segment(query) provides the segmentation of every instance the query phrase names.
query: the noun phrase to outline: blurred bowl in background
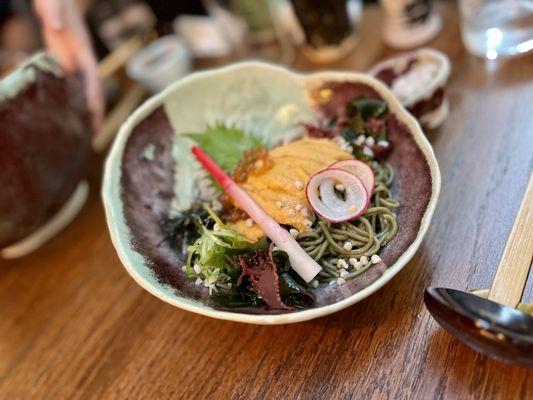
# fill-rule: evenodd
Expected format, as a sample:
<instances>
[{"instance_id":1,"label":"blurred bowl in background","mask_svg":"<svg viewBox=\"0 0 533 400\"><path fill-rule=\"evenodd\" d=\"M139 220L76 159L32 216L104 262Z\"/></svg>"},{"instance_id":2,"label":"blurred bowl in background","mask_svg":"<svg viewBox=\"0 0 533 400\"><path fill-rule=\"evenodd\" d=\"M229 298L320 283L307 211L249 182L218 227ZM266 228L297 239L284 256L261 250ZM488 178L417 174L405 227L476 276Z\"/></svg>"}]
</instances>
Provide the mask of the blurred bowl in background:
<instances>
[{"instance_id":1,"label":"blurred bowl in background","mask_svg":"<svg viewBox=\"0 0 533 400\"><path fill-rule=\"evenodd\" d=\"M182 15L174 20L173 24L174 32L180 37L184 39L194 58L199 59L211 59L226 58L231 56L234 50L234 41L237 40L242 43L245 39L245 33L240 21L235 24L235 28L237 32L226 32L221 25L215 18L208 16ZM228 17L223 13L223 22L225 17ZM238 38L232 39L233 35Z\"/></svg>"},{"instance_id":2,"label":"blurred bowl in background","mask_svg":"<svg viewBox=\"0 0 533 400\"><path fill-rule=\"evenodd\" d=\"M151 43L138 52L128 63L126 68L128 76L139 83L146 89L153 94L160 92L169 85L178 80L189 73L191 68L191 55L184 41L176 35L169 35L160 38Z\"/></svg>"},{"instance_id":3,"label":"blurred bowl in background","mask_svg":"<svg viewBox=\"0 0 533 400\"><path fill-rule=\"evenodd\" d=\"M81 76L64 74L54 58L41 52L0 81L0 188L0 258L15 258L23 256L35 250L55 235L73 220L84 204L88 193L88 184L84 179L87 173L90 148L90 121L83 90Z\"/></svg>"},{"instance_id":4,"label":"blurred bowl in background","mask_svg":"<svg viewBox=\"0 0 533 400\"><path fill-rule=\"evenodd\" d=\"M451 72L451 64L446 54L431 48L422 48L411 52L401 53L386 59L373 66L368 72L389 86L403 106L407 108L419 121L424 128L433 129L443 124L449 114L449 103L446 94L446 85Z\"/></svg>"}]
</instances>

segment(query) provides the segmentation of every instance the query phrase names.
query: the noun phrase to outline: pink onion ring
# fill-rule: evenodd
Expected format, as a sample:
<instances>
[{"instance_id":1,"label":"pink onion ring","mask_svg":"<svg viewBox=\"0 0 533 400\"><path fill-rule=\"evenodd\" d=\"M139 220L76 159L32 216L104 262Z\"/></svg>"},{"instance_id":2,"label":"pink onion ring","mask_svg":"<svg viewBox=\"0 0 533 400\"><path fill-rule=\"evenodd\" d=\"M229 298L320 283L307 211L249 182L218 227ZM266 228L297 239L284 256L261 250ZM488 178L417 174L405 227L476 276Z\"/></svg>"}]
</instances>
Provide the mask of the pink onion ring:
<instances>
[{"instance_id":1,"label":"pink onion ring","mask_svg":"<svg viewBox=\"0 0 533 400\"><path fill-rule=\"evenodd\" d=\"M354 174L345 170L334 168L328 168L317 173L311 177L307 184L306 189L307 201L317 215L324 219L333 222L340 222L352 220L363 214L368 207L369 201L369 196L362 181ZM344 189L344 197L339 196L335 190L335 185L342 185Z\"/></svg>"},{"instance_id":2,"label":"pink onion ring","mask_svg":"<svg viewBox=\"0 0 533 400\"><path fill-rule=\"evenodd\" d=\"M362 161L353 159L354 160L346 160L338 161L329 166L328 168L332 168L341 169L352 173L356 175L362 182L368 194L369 198L373 195L372 194L375 182L375 178L374 173L371 167Z\"/></svg>"}]
</instances>

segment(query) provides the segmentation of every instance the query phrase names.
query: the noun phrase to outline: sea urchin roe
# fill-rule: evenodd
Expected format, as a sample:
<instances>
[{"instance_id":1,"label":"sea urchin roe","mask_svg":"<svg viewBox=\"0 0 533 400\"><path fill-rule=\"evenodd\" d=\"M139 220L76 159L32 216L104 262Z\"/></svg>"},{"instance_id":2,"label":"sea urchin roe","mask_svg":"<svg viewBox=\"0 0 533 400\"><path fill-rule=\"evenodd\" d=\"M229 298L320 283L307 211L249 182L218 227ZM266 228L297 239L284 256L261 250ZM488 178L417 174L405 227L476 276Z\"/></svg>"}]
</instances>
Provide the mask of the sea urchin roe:
<instances>
[{"instance_id":1,"label":"sea urchin roe","mask_svg":"<svg viewBox=\"0 0 533 400\"><path fill-rule=\"evenodd\" d=\"M245 151L243 157L239 162L232 174L232 176L235 182L240 183L245 182L250 175L259 175L272 167L273 163L268 154L268 150L265 148L256 148Z\"/></svg>"},{"instance_id":2,"label":"sea urchin roe","mask_svg":"<svg viewBox=\"0 0 533 400\"><path fill-rule=\"evenodd\" d=\"M269 157L267 148L259 147L245 151L237 166L231 175L234 181L238 183L243 183L252 175L259 175L269 170L273 166L273 162ZM227 193L223 193L220 198L221 203L223 207L223 213L226 220L230 222L248 218L245 212L235 207Z\"/></svg>"},{"instance_id":3,"label":"sea urchin roe","mask_svg":"<svg viewBox=\"0 0 533 400\"><path fill-rule=\"evenodd\" d=\"M311 176L335 162L353 158L349 153L345 152L333 141L326 139L313 139L305 138L277 147L269 151L269 159L274 164L266 171L258 175L252 173L245 182L239 184L257 203L262 209L281 225L289 226L296 229L300 232L308 231L312 223L312 215L307 206L305 186ZM231 227L251 241L255 241L265 235L257 225L248 228L245 223L246 217L235 221L229 221Z\"/></svg>"}]
</instances>

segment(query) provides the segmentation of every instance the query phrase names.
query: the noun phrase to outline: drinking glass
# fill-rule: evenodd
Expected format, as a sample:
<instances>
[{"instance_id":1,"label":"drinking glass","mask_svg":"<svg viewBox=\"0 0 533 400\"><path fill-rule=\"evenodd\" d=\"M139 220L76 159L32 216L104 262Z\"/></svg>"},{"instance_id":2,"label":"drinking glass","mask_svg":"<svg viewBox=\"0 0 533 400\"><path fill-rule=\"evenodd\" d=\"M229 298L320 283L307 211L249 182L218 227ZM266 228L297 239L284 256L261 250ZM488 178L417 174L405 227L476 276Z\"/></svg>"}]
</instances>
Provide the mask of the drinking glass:
<instances>
[{"instance_id":1,"label":"drinking glass","mask_svg":"<svg viewBox=\"0 0 533 400\"><path fill-rule=\"evenodd\" d=\"M490 59L495 59L499 57L510 57L528 52L533 49L533 0L460 0L459 4L461 16L461 32L463 41L467 49L473 54Z\"/></svg>"},{"instance_id":2,"label":"drinking glass","mask_svg":"<svg viewBox=\"0 0 533 400\"><path fill-rule=\"evenodd\" d=\"M335 61L345 56L351 52L358 40L356 22L353 18L358 18L358 13L361 7L361 0L291 0L297 18L305 35L305 43L303 49L304 54L314 62L326 63Z\"/></svg>"}]
</instances>

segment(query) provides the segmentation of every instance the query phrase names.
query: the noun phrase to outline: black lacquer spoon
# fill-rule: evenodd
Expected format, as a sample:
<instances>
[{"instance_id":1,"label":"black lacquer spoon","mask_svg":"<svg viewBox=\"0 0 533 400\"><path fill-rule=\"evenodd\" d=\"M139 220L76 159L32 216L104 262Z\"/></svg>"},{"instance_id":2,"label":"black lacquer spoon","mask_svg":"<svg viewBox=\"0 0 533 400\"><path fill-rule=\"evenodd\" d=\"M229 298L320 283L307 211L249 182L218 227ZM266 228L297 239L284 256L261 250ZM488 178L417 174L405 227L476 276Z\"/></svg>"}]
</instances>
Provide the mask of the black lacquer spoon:
<instances>
[{"instance_id":1,"label":"black lacquer spoon","mask_svg":"<svg viewBox=\"0 0 533 400\"><path fill-rule=\"evenodd\" d=\"M521 299L531 264L533 253L533 175L531 175L519 210L506 245L487 299L470 293L448 288L428 287L425 292L424 299L427 308L438 323L447 331L480 353L504 362L533 368L533 317L515 308Z\"/></svg>"}]
</instances>

